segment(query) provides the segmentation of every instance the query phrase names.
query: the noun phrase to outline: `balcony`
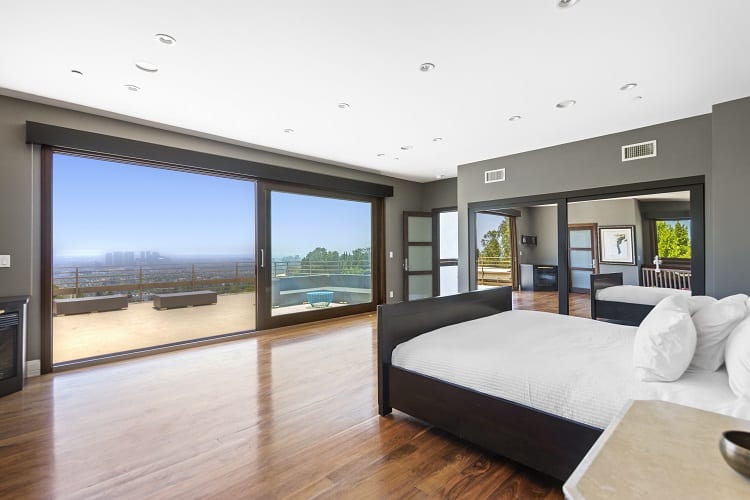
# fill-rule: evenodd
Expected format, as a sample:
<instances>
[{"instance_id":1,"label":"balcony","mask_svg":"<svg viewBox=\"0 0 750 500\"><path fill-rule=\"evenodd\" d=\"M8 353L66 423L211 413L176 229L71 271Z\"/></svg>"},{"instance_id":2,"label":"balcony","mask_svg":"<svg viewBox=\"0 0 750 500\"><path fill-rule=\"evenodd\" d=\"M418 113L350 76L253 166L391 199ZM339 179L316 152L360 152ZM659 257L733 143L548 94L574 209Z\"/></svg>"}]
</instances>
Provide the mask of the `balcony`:
<instances>
[{"instance_id":1,"label":"balcony","mask_svg":"<svg viewBox=\"0 0 750 500\"><path fill-rule=\"evenodd\" d=\"M53 298L57 300L122 295L127 296L127 308L120 310L53 316L53 363L58 363L256 329L256 284L255 263L251 261L200 263L116 266L55 267L53 279ZM314 309L307 301L308 292L325 289L332 292L332 302L326 307L339 307L347 304L371 301L370 262L345 261L313 262L299 261L272 262L272 315L302 313ZM156 310L153 304L153 294L190 292L208 290L218 293L218 301L212 305Z\"/></svg>"}]
</instances>

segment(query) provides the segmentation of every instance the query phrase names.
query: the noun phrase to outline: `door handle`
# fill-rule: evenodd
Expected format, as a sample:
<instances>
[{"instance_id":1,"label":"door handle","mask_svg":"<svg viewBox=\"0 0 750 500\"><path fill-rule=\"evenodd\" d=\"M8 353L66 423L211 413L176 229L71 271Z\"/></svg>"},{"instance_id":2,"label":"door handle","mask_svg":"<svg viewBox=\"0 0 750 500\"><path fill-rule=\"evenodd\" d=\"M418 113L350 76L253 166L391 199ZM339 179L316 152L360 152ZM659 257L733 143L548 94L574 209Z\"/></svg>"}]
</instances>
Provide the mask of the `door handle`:
<instances>
[{"instance_id":1,"label":"door handle","mask_svg":"<svg viewBox=\"0 0 750 500\"><path fill-rule=\"evenodd\" d=\"M404 261L404 270L407 271L408 271L408 258L405 258Z\"/></svg>"},{"instance_id":2,"label":"door handle","mask_svg":"<svg viewBox=\"0 0 750 500\"><path fill-rule=\"evenodd\" d=\"M260 249L260 268L264 268L264 249Z\"/></svg>"}]
</instances>

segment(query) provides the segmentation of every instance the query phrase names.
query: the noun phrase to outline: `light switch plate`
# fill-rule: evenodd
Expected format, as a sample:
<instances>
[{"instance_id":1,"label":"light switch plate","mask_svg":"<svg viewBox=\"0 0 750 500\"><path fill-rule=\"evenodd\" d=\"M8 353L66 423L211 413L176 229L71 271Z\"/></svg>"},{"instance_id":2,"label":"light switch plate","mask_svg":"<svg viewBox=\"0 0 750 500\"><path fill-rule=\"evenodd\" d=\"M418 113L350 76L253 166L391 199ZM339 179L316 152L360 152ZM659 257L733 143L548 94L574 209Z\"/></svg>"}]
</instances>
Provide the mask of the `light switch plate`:
<instances>
[{"instance_id":1,"label":"light switch plate","mask_svg":"<svg viewBox=\"0 0 750 500\"><path fill-rule=\"evenodd\" d=\"M0 255L0 268L7 268L11 267L10 259L10 255Z\"/></svg>"}]
</instances>

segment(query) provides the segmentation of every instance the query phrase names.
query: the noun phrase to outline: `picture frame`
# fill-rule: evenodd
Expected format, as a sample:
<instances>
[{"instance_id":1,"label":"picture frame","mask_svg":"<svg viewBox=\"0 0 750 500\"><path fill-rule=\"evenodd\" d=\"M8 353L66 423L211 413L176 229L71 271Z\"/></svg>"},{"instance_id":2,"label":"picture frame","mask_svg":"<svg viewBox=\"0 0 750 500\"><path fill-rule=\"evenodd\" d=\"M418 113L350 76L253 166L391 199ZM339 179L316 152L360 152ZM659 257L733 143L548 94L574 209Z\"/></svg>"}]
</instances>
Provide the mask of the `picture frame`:
<instances>
[{"instance_id":1,"label":"picture frame","mask_svg":"<svg viewBox=\"0 0 750 500\"><path fill-rule=\"evenodd\" d=\"M600 264L626 265L636 265L635 248L635 225L619 225L617 226L599 226L599 244L600 248L599 257Z\"/></svg>"}]
</instances>

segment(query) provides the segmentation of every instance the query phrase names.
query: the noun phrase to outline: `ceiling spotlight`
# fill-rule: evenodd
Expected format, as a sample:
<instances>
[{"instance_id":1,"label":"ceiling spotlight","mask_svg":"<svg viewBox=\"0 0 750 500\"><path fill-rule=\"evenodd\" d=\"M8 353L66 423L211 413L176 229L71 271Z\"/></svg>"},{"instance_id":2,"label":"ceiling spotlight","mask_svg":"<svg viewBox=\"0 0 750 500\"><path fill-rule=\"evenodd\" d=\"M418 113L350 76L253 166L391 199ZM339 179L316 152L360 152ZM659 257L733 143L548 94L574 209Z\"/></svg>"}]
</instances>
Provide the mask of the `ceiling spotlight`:
<instances>
[{"instance_id":1,"label":"ceiling spotlight","mask_svg":"<svg viewBox=\"0 0 750 500\"><path fill-rule=\"evenodd\" d=\"M379 153L378 152L377 157L383 157L386 155L383 153Z\"/></svg>"},{"instance_id":2,"label":"ceiling spotlight","mask_svg":"<svg viewBox=\"0 0 750 500\"><path fill-rule=\"evenodd\" d=\"M172 45L176 44L176 39L170 35L166 34L156 34L155 36L158 41L166 45Z\"/></svg>"},{"instance_id":3,"label":"ceiling spotlight","mask_svg":"<svg viewBox=\"0 0 750 500\"><path fill-rule=\"evenodd\" d=\"M136 92L140 90L140 87L136 85L130 84L124 85L124 87L133 92Z\"/></svg>"},{"instance_id":4,"label":"ceiling spotlight","mask_svg":"<svg viewBox=\"0 0 750 500\"><path fill-rule=\"evenodd\" d=\"M625 91L630 90L637 87L639 85L636 83L628 83L619 88L621 91Z\"/></svg>"},{"instance_id":5,"label":"ceiling spotlight","mask_svg":"<svg viewBox=\"0 0 750 500\"><path fill-rule=\"evenodd\" d=\"M139 61L135 63L135 66L139 69L145 72L152 73L154 73L158 71L158 67L151 63L144 61Z\"/></svg>"},{"instance_id":6,"label":"ceiling spotlight","mask_svg":"<svg viewBox=\"0 0 750 500\"><path fill-rule=\"evenodd\" d=\"M285 131L284 132L288 134L290 133L294 133L294 129L288 128L287 128L283 130Z\"/></svg>"},{"instance_id":7,"label":"ceiling spotlight","mask_svg":"<svg viewBox=\"0 0 750 500\"><path fill-rule=\"evenodd\" d=\"M73 69L75 70L71 70L71 73L76 76L81 77L83 76L83 72L82 72L79 70Z\"/></svg>"},{"instance_id":8,"label":"ceiling spotlight","mask_svg":"<svg viewBox=\"0 0 750 500\"><path fill-rule=\"evenodd\" d=\"M443 174L439 174L435 176L436 178L437 179L441 179L445 177L445 175Z\"/></svg>"},{"instance_id":9,"label":"ceiling spotlight","mask_svg":"<svg viewBox=\"0 0 750 500\"><path fill-rule=\"evenodd\" d=\"M394 157L394 160L399 160L399 157Z\"/></svg>"},{"instance_id":10,"label":"ceiling spotlight","mask_svg":"<svg viewBox=\"0 0 750 500\"><path fill-rule=\"evenodd\" d=\"M441 137L436 137L431 140L434 142L440 142L444 139Z\"/></svg>"},{"instance_id":11,"label":"ceiling spotlight","mask_svg":"<svg viewBox=\"0 0 750 500\"><path fill-rule=\"evenodd\" d=\"M410 145L403 145L405 146L401 146L400 149L406 151L410 150L414 147Z\"/></svg>"},{"instance_id":12,"label":"ceiling spotlight","mask_svg":"<svg viewBox=\"0 0 750 500\"><path fill-rule=\"evenodd\" d=\"M579 0L559 0L558 5L558 7L563 8L568 8L578 3Z\"/></svg>"},{"instance_id":13,"label":"ceiling spotlight","mask_svg":"<svg viewBox=\"0 0 750 500\"><path fill-rule=\"evenodd\" d=\"M513 115L515 116L511 116L508 120L512 122L517 121L522 119L523 118L519 115Z\"/></svg>"},{"instance_id":14,"label":"ceiling spotlight","mask_svg":"<svg viewBox=\"0 0 750 500\"><path fill-rule=\"evenodd\" d=\"M556 104L556 107L560 109L571 107L575 105L577 101L573 100L566 100L560 102Z\"/></svg>"},{"instance_id":15,"label":"ceiling spotlight","mask_svg":"<svg viewBox=\"0 0 750 500\"><path fill-rule=\"evenodd\" d=\"M435 65L433 63L425 62L427 63L422 63L419 68L421 72L427 72L431 71L435 69Z\"/></svg>"},{"instance_id":16,"label":"ceiling spotlight","mask_svg":"<svg viewBox=\"0 0 750 500\"><path fill-rule=\"evenodd\" d=\"M347 103L345 102L342 102L338 103L338 108L343 109L347 109L351 106Z\"/></svg>"},{"instance_id":17,"label":"ceiling spotlight","mask_svg":"<svg viewBox=\"0 0 750 500\"><path fill-rule=\"evenodd\" d=\"M644 97L640 95L636 95L638 96L634 96L633 99L637 101L643 100Z\"/></svg>"}]
</instances>

